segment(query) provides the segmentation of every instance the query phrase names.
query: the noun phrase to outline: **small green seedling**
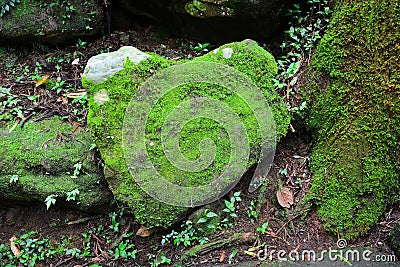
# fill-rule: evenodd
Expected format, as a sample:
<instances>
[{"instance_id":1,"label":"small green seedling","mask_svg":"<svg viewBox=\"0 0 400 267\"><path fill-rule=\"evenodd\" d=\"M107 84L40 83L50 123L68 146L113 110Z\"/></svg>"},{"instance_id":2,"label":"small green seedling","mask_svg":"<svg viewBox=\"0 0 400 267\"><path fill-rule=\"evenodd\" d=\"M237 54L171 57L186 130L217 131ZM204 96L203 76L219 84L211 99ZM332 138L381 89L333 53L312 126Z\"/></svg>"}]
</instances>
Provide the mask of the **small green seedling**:
<instances>
[{"instance_id":1,"label":"small green seedling","mask_svg":"<svg viewBox=\"0 0 400 267\"><path fill-rule=\"evenodd\" d=\"M77 178L80 173L82 167L82 163L80 162L79 162L75 164L74 167L74 171L73 176L70 177L72 178Z\"/></svg>"},{"instance_id":2,"label":"small green seedling","mask_svg":"<svg viewBox=\"0 0 400 267\"><path fill-rule=\"evenodd\" d=\"M45 203L48 211L49 207L50 209L50 206L55 204L56 203L56 199L57 195L53 194L48 196L47 196L45 200Z\"/></svg>"},{"instance_id":3,"label":"small green seedling","mask_svg":"<svg viewBox=\"0 0 400 267\"><path fill-rule=\"evenodd\" d=\"M265 234L267 230L268 226L268 222L265 222L261 227L257 227L256 231L261 232L259 233Z\"/></svg>"},{"instance_id":4,"label":"small green seedling","mask_svg":"<svg viewBox=\"0 0 400 267\"><path fill-rule=\"evenodd\" d=\"M73 200L75 201L77 196L78 196L80 192L79 193L79 189L75 189L71 191L66 193L67 195L67 199L65 200L69 201Z\"/></svg>"},{"instance_id":5,"label":"small green seedling","mask_svg":"<svg viewBox=\"0 0 400 267\"><path fill-rule=\"evenodd\" d=\"M195 46L190 45L190 48L195 51L202 52L207 52L209 51L208 48L210 44L211 43L205 43L203 44L199 43Z\"/></svg>"},{"instance_id":6,"label":"small green seedling","mask_svg":"<svg viewBox=\"0 0 400 267\"><path fill-rule=\"evenodd\" d=\"M11 183L9 184L17 183L19 179L19 176L17 175L12 175L9 182Z\"/></svg>"}]
</instances>

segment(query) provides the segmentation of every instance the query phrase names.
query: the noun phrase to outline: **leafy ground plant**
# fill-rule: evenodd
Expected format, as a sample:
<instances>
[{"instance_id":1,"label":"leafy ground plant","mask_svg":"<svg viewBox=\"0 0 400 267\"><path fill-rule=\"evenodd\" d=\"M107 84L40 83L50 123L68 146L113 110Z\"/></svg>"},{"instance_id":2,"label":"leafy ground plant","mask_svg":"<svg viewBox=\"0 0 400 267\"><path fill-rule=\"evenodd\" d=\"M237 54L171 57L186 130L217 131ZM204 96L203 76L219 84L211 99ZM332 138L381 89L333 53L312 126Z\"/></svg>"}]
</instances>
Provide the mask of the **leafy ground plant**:
<instances>
[{"instance_id":1,"label":"leafy ground plant","mask_svg":"<svg viewBox=\"0 0 400 267\"><path fill-rule=\"evenodd\" d=\"M137 250L133 248L135 247L133 243L132 245L129 240L124 240L126 241L121 241L115 248L114 250L110 250L109 252L113 255L114 255L114 259L118 259L120 258L126 261L130 259L135 259L136 257ZM130 236L125 236L128 237Z\"/></svg>"},{"instance_id":2,"label":"leafy ground plant","mask_svg":"<svg viewBox=\"0 0 400 267\"><path fill-rule=\"evenodd\" d=\"M236 222L237 215L236 212L236 208L235 204L240 201L241 201L241 197L240 196L241 192L235 192L233 196L229 199L231 200L224 200L225 206L225 210L224 208L222 212L225 214L226 217L222 220L222 225L225 227L232 227Z\"/></svg>"},{"instance_id":3,"label":"leafy ground plant","mask_svg":"<svg viewBox=\"0 0 400 267\"><path fill-rule=\"evenodd\" d=\"M208 209L204 210L201 217L194 224L190 219L181 225L181 231L179 232L173 230L168 234L163 237L161 243L163 245L172 241L173 244L177 246L182 245L186 247L198 244L202 245L208 243L208 236L212 233L217 229L222 230L222 229L232 227L236 222L235 218L237 218L236 209L237 203L241 201L240 192L235 192L229 200L225 200L225 208L218 214ZM220 218L224 218L222 222Z\"/></svg>"},{"instance_id":4,"label":"leafy ground plant","mask_svg":"<svg viewBox=\"0 0 400 267\"><path fill-rule=\"evenodd\" d=\"M20 0L2 0L1 5L0 13L0 17L3 17L5 13L9 12L11 8L15 6L18 3L20 3Z\"/></svg>"},{"instance_id":5,"label":"leafy ground plant","mask_svg":"<svg viewBox=\"0 0 400 267\"><path fill-rule=\"evenodd\" d=\"M48 239L35 238L37 235L37 233L32 231L18 237L14 236L10 240L10 247L0 244L0 263L3 261L8 260L9 264L7 265L8 267L19 266L35 266L36 263L45 259L51 259L56 252L53 248L49 243Z\"/></svg>"},{"instance_id":6,"label":"leafy ground plant","mask_svg":"<svg viewBox=\"0 0 400 267\"><path fill-rule=\"evenodd\" d=\"M44 202L45 202L47 209L47 210L49 209L51 205L55 205L56 201L56 199L57 195L53 194L48 196L47 196Z\"/></svg>"},{"instance_id":7,"label":"leafy ground plant","mask_svg":"<svg viewBox=\"0 0 400 267\"><path fill-rule=\"evenodd\" d=\"M257 219L259 215L257 212L256 203L254 200L252 200L249 205L246 212L247 212L248 217L253 224Z\"/></svg>"},{"instance_id":8,"label":"leafy ground plant","mask_svg":"<svg viewBox=\"0 0 400 267\"><path fill-rule=\"evenodd\" d=\"M73 200L75 201L80 192L79 193L79 189L75 189L69 192L67 192L67 199L65 200L69 201Z\"/></svg>"},{"instance_id":9,"label":"leafy ground plant","mask_svg":"<svg viewBox=\"0 0 400 267\"><path fill-rule=\"evenodd\" d=\"M6 88L0 87L0 100L1 98L0 106L0 110L2 110L0 117L0 121L5 121L11 119L12 117L23 118L22 108L19 104L20 100L18 96L13 94L10 92L10 88Z\"/></svg>"},{"instance_id":10,"label":"leafy ground plant","mask_svg":"<svg viewBox=\"0 0 400 267\"><path fill-rule=\"evenodd\" d=\"M297 81L297 76L302 66L306 65L310 61L312 53L321 39L327 27L332 10L330 6L330 0L307 0L307 8L302 8L301 4L294 4L292 9L289 9L287 14L291 19L289 25L290 29L286 31L287 38L280 46L283 55L277 60L279 76L275 79L273 79L275 88L284 94L290 110L293 113L300 114L303 110L307 109L307 102L289 101L290 96L296 93L293 88Z\"/></svg>"}]
</instances>

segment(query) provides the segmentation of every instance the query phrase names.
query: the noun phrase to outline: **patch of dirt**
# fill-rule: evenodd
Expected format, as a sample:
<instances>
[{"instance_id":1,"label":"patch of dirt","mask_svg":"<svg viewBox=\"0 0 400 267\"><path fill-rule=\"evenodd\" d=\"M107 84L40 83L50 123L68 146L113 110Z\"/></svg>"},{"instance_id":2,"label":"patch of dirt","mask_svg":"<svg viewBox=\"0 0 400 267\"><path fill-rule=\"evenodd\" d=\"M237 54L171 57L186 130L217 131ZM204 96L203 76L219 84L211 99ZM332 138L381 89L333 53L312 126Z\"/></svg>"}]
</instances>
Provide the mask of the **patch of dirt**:
<instances>
[{"instance_id":1,"label":"patch of dirt","mask_svg":"<svg viewBox=\"0 0 400 267\"><path fill-rule=\"evenodd\" d=\"M242 200L238 202L236 226L215 232L209 239L209 243L226 242L220 247L208 248L204 254L199 254L182 261L182 266L232 266L245 261L257 260L256 254L262 246L284 251L312 249L320 251L329 248L337 248L336 243L340 236L333 235L324 231L323 226L316 213L315 208L301 203L310 186L309 156L311 143L309 134L298 129L298 132L288 134L278 145L274 162L265 191L261 194L259 190L251 194L247 190L249 181L252 176L249 172L226 198L232 197L233 192L240 191ZM89 58L102 52L114 51L125 45L132 45L143 51L154 52L171 59L194 57L201 53L192 49L197 43L189 40L167 36L154 25L139 21L133 30L121 32L114 32L107 36L91 41L86 44L81 42L76 45L62 48L37 46L30 48L19 48L3 47L0 51L0 87L11 88L10 92L19 97L23 115L20 120L28 119L34 112L37 120L58 114L74 124L84 127L87 110L84 103L67 97L67 92L79 92L83 89L81 83L81 74L86 63ZM36 231L35 238L49 238L54 246L61 244L68 248L77 248L84 251L83 234L92 231L90 235L90 251L93 256L91 260L58 255L39 266L89 266L96 263L101 266L150 266L153 260L151 255L163 255L171 260L171 267L181 261L181 257L192 247L177 246L169 243L161 244L162 237L174 230L180 232L179 225L169 230L157 231L149 237L141 237L134 235L141 226L134 223L133 218L126 212L118 218L119 226L118 233L110 228L113 224L109 212L114 211L118 213L123 207L113 204L104 214L88 214L76 211L58 209L57 205L47 211L43 202L33 206L0 207L0 244L8 244L10 238L31 231ZM387 254L393 254L387 246L388 233L400 219L400 207L392 207L381 219L377 227L366 236L348 244L348 247L372 246ZM134 233L129 238L137 250L136 259L127 261L116 259L109 252L115 242L121 240L122 234ZM48 74L54 82L59 77L64 83L61 91L40 86L36 87L34 75L43 77ZM287 187L294 196L294 205L287 209L280 206L276 198L276 191L282 187ZM253 199L259 204L254 207L258 215L252 222L248 214ZM275 56L279 57L278 41L267 44ZM230 240L236 233L244 233L235 241ZM255 230L268 222L263 232ZM211 49L220 45L212 44ZM101 225L103 230L96 233ZM80 63L73 64L78 58ZM229 255L236 255L229 260ZM11 112L11 108L3 112Z\"/></svg>"},{"instance_id":2,"label":"patch of dirt","mask_svg":"<svg viewBox=\"0 0 400 267\"><path fill-rule=\"evenodd\" d=\"M288 251L297 250L301 251L306 249L320 251L330 248L337 248L336 243L339 237L324 231L323 226L316 214L314 207L304 206L300 203L310 186L310 173L308 168L309 150L308 137L306 133L298 133L287 136L278 146L272 170L269 175L269 181L263 198L259 198L259 190L249 194L247 189L252 173L248 173L241 181L233 191L228 194L227 199L236 191L240 191L242 199L237 207L237 224L231 228L218 231L209 238L209 243L227 240L238 233L255 237L224 244L222 247L208 250L205 254L189 258L181 262L182 266L231 266L247 261L257 260L256 254L262 245L267 245L269 249L283 250ZM64 256L57 256L53 259L40 266L88 266L95 263L101 266L150 266L149 255L164 255L171 260L171 266L181 261L181 257L192 247L176 246L169 243L161 245L162 237L174 230L180 232L180 226L167 230L157 231L149 237L139 237L134 234L129 238L137 250L136 259L128 261L115 260L108 251L116 240L120 240L122 235L130 232L135 233L140 227L127 212L119 219L119 232L115 232L109 228L112 224L109 214L88 214L76 211L58 209L56 205L47 211L43 203L29 207L0 207L0 243L6 244L13 235L17 236L30 231L37 231L36 238L49 238L55 247L63 240L70 238L65 247L71 248L75 247L83 251L84 247L82 234L93 231L102 225L103 229L99 236L92 234L90 242L94 260L82 259L76 259ZM377 227L366 236L348 244L349 248L369 246L377 248L383 253L389 255L393 254L387 246L388 233L400 219L400 212L398 207L393 207L385 215ZM279 185L290 188L295 197L295 204L288 209L282 207L278 204L275 195ZM258 218L251 222L248 215L249 206L254 199L261 203ZM261 227L265 222L269 222L265 233L257 232L256 227ZM237 251L236 255L231 261L232 265L228 265L228 256ZM117 212L123 207L109 207Z\"/></svg>"}]
</instances>

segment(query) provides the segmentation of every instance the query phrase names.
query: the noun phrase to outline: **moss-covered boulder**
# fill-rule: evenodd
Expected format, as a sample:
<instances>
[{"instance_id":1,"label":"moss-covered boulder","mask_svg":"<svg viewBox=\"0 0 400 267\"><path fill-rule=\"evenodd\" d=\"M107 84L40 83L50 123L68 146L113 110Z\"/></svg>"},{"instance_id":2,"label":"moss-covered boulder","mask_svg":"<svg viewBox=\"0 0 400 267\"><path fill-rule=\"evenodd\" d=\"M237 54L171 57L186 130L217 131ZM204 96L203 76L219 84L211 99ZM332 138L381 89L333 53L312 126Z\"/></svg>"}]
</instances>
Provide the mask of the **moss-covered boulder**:
<instances>
[{"instance_id":1,"label":"moss-covered boulder","mask_svg":"<svg viewBox=\"0 0 400 267\"><path fill-rule=\"evenodd\" d=\"M148 54L151 56L137 64L127 60L124 70L118 72L106 81L96 84L89 80L84 75L83 81L90 95L88 121L89 127L105 163L105 175L110 187L116 198L129 206L134 215L137 222L148 227L167 227L175 223L186 214L188 208L167 205L147 195L136 183L127 168L122 147L122 130L125 112L133 96L143 83L156 73L180 62L167 60L155 54ZM179 86L165 95L154 107L149 115L146 125L146 146L148 150L148 155L160 173L168 180L179 185L190 187L206 184L212 179L215 173L220 173L229 157L230 145L226 133L217 122L210 119L200 118L192 120L180 131L180 150L187 159L196 160L201 153L198 146L204 138L212 139L216 145L215 158L213 164L204 171L194 172L189 175L171 164L163 151L160 134L163 124L171 111L175 109L180 103L198 96L205 96L228 104L239 116L245 123L248 132L251 151L247 167L257 162L261 139L256 129L254 116L246 103L228 89L222 87L214 88L209 84L197 83ZM242 42L227 44L201 57L195 59L191 62L215 62L230 66L248 76L260 89L270 105L275 121L278 140L286 133L290 118L287 109L274 89L271 80L277 73L277 66L273 56L252 41L248 40ZM147 178L151 181L154 176L150 174Z\"/></svg>"},{"instance_id":2,"label":"moss-covered boulder","mask_svg":"<svg viewBox=\"0 0 400 267\"><path fill-rule=\"evenodd\" d=\"M28 121L22 128L18 126L10 133L11 125L3 125L0 129L0 197L1 203L7 202L11 204L15 203L22 204L30 202L41 202L45 205L44 200L52 194L56 200L56 205L62 207L75 208L86 211L97 211L109 204L112 197L98 170L94 153L90 148L93 144L90 134L86 130L79 129L72 133L73 126L56 118L38 122ZM66 201L69 193L71 198L75 194L75 200Z\"/></svg>"},{"instance_id":3,"label":"moss-covered boulder","mask_svg":"<svg viewBox=\"0 0 400 267\"><path fill-rule=\"evenodd\" d=\"M43 43L48 44L58 44L72 41L78 38L82 38L100 34L104 25L104 13L98 1L92 0L79 1L75 0L64 1L42 0L33 1L29 0L21 0L20 3L15 3L14 7L10 6L9 11L4 13L0 18L0 44L7 45L11 43L18 44Z\"/></svg>"},{"instance_id":4,"label":"moss-covered boulder","mask_svg":"<svg viewBox=\"0 0 400 267\"><path fill-rule=\"evenodd\" d=\"M330 25L317 49L308 73L309 82L305 89L309 102L313 103L309 113L308 125L315 135L315 145L311 156L312 184L309 196L318 206L318 213L323 220L325 227L332 232L338 231L341 237L353 239L365 233L374 226L389 204L399 201L400 178L399 159L400 138L399 134L400 120L400 67L399 63L400 47L400 2L385 0L377 2L371 0L337 1Z\"/></svg>"}]
</instances>

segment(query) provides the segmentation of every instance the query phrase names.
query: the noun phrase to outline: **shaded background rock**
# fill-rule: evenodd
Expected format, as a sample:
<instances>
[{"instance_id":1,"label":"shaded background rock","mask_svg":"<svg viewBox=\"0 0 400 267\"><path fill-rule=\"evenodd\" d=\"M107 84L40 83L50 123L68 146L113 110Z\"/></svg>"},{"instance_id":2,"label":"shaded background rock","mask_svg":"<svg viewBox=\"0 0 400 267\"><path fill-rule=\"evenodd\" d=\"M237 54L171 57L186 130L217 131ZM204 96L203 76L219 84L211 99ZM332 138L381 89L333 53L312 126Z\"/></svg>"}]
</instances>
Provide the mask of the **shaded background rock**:
<instances>
[{"instance_id":1,"label":"shaded background rock","mask_svg":"<svg viewBox=\"0 0 400 267\"><path fill-rule=\"evenodd\" d=\"M72 126L55 117L50 120L46 120L38 122L28 121L23 128L17 127L10 133L4 127L0 134L0 199L2 204L26 204L30 202L41 202L45 205L44 201L48 195L57 195L55 206L73 208L85 211L101 211L103 207L109 204L112 196L99 173L94 153L90 148L93 143L89 133L83 130L78 130L72 134ZM76 189L80 190L75 201L66 201L67 193ZM77 163L82 163L79 172L74 174Z\"/></svg>"},{"instance_id":2,"label":"shaded background rock","mask_svg":"<svg viewBox=\"0 0 400 267\"><path fill-rule=\"evenodd\" d=\"M298 3L298 1L290 0L283 1L275 0L152 0L145 1L117 0L106 2L93 0L79 1L75 0L67 1L60 1L42 0L36 1L22 0L0 17L0 44L29 44L33 43L56 44L74 41L78 38L84 38L99 35L105 27L106 21L108 21L108 30L112 29L117 30L121 28L128 29L139 20L138 16L146 17L158 22L173 34L202 41L219 42L226 42L250 38L261 41L265 41L283 32L287 22L287 9L293 7L293 3Z\"/></svg>"},{"instance_id":3,"label":"shaded background rock","mask_svg":"<svg viewBox=\"0 0 400 267\"><path fill-rule=\"evenodd\" d=\"M37 1L21 0L21 2L16 4L2 17L0 17L0 44L28 44L35 43L56 44L73 41L77 38L83 38L98 35L102 30L104 26L104 12L98 1L94 0L78 1L79 0L61 1L41 0Z\"/></svg>"},{"instance_id":4,"label":"shaded background rock","mask_svg":"<svg viewBox=\"0 0 400 267\"><path fill-rule=\"evenodd\" d=\"M251 38L257 40L266 40L282 32L287 24L287 9L292 7L293 3L297 3L300 1L260 0L255 1L249 0L150 0L146 1L124 0L115 0L114 5L119 8L126 9L136 14L148 17L159 22L167 27L172 34L181 35L186 37L204 41L226 42ZM127 15L124 20L130 20Z\"/></svg>"}]
</instances>

